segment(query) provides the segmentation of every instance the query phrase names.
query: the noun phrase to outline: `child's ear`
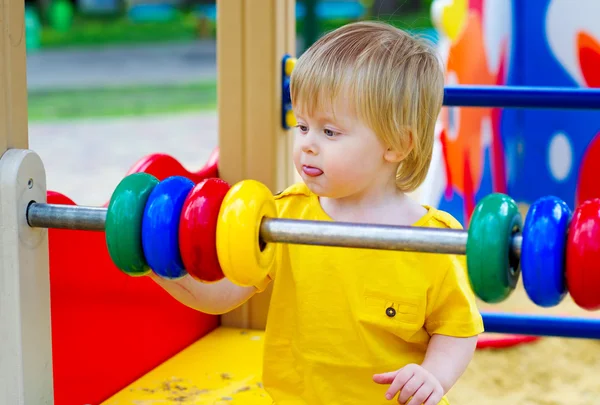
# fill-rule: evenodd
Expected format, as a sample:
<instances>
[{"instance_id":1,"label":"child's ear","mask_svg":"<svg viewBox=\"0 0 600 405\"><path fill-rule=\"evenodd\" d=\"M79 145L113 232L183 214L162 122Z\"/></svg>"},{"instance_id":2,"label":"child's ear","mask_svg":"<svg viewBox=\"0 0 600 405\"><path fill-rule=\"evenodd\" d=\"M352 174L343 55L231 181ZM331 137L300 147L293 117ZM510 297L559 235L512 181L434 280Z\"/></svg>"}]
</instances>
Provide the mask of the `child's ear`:
<instances>
[{"instance_id":1,"label":"child's ear","mask_svg":"<svg viewBox=\"0 0 600 405\"><path fill-rule=\"evenodd\" d=\"M413 148L413 138L411 134L407 140L406 145L400 148L395 148L394 146L388 145L388 146L384 154L384 159L391 163L399 163L405 159L411 152Z\"/></svg>"},{"instance_id":2,"label":"child's ear","mask_svg":"<svg viewBox=\"0 0 600 405\"><path fill-rule=\"evenodd\" d=\"M392 147L388 147L384 153L384 158L387 162L394 163L400 163L406 156L406 154L405 154L400 151L399 151Z\"/></svg>"},{"instance_id":3,"label":"child's ear","mask_svg":"<svg viewBox=\"0 0 600 405\"><path fill-rule=\"evenodd\" d=\"M384 153L384 159L391 163L399 163L405 159L411 153L412 149L412 144L405 148L400 150L393 147L388 147Z\"/></svg>"}]
</instances>

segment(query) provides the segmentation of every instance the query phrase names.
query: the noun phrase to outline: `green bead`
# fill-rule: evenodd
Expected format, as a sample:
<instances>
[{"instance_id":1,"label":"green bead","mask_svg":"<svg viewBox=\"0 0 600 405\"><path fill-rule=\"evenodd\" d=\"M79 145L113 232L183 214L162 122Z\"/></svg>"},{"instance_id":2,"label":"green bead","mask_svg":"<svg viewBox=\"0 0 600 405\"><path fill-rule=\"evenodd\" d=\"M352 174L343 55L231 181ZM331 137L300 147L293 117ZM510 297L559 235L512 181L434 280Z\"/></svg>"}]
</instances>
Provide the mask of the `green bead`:
<instances>
[{"instance_id":1,"label":"green bead","mask_svg":"<svg viewBox=\"0 0 600 405\"><path fill-rule=\"evenodd\" d=\"M478 203L473 213L470 223L466 248L467 265L470 282L475 294L483 301L489 303L497 303L506 299L515 288L519 277L519 260L511 251L512 239L515 233L520 233L522 228L522 218L515 201L506 195L498 193L494 193L486 196Z\"/></svg>"},{"instance_id":2,"label":"green bead","mask_svg":"<svg viewBox=\"0 0 600 405\"><path fill-rule=\"evenodd\" d=\"M135 173L124 178L116 188L109 202L105 226L106 241L109 254L113 262L121 271L132 276L140 276L148 274L150 270L143 253L141 232L142 228L142 219L147 199L153 189L159 182L157 178L147 173Z\"/></svg>"}]
</instances>

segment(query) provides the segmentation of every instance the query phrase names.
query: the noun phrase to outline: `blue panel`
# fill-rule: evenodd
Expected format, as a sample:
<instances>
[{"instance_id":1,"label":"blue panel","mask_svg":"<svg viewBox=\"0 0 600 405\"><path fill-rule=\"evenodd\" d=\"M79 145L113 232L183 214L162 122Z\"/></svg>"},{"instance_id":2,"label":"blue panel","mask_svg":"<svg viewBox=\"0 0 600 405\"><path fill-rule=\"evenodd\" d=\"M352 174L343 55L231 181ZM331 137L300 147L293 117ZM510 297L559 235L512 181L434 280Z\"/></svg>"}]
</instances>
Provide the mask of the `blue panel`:
<instances>
[{"instance_id":1,"label":"blue panel","mask_svg":"<svg viewBox=\"0 0 600 405\"><path fill-rule=\"evenodd\" d=\"M466 228L464 210L464 199L455 190L448 201L443 195L437 207L439 209L447 212L453 216Z\"/></svg>"},{"instance_id":2,"label":"blue panel","mask_svg":"<svg viewBox=\"0 0 600 405\"><path fill-rule=\"evenodd\" d=\"M586 148L600 128L600 111L523 109L519 110L504 109L502 113L501 128L501 135L504 148L507 172L507 191L516 201L530 204L544 195L554 195L564 200L569 206L573 208L579 167ZM507 85L543 87L570 87L575 90L579 85L570 75L552 53L546 34L546 14L551 0L527 1L513 0L513 42L511 46L511 67L508 77Z\"/></svg>"},{"instance_id":3,"label":"blue panel","mask_svg":"<svg viewBox=\"0 0 600 405\"><path fill-rule=\"evenodd\" d=\"M484 156L482 178L481 182L478 188L476 188L475 199L476 202L480 201L485 196L494 192L493 185L492 171L491 148L487 147L484 151Z\"/></svg>"}]
</instances>

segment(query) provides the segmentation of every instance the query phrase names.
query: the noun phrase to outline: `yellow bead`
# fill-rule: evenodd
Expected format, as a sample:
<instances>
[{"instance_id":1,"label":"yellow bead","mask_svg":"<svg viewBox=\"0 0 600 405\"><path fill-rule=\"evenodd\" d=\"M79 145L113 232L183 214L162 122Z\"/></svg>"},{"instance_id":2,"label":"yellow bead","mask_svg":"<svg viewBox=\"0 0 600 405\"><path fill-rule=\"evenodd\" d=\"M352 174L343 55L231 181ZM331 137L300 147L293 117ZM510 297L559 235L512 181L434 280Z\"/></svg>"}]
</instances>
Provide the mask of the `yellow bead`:
<instances>
[{"instance_id":1,"label":"yellow bead","mask_svg":"<svg viewBox=\"0 0 600 405\"><path fill-rule=\"evenodd\" d=\"M297 59L291 57L287 59L285 65L285 75L290 77L295 66Z\"/></svg>"},{"instance_id":2,"label":"yellow bead","mask_svg":"<svg viewBox=\"0 0 600 405\"><path fill-rule=\"evenodd\" d=\"M242 286L254 286L261 290L265 288L276 265L281 249L280 244L267 243L262 250L259 241L261 223L263 218L268 217L273 218L277 217L275 202L271 191L263 184L254 180L244 180L234 185L227 193L222 203L218 220L216 238L218 259L224 275L233 283Z\"/></svg>"},{"instance_id":3,"label":"yellow bead","mask_svg":"<svg viewBox=\"0 0 600 405\"><path fill-rule=\"evenodd\" d=\"M297 121L294 114L292 110L288 110L290 111L287 111L285 117L287 126L291 128L296 126L297 125Z\"/></svg>"}]
</instances>

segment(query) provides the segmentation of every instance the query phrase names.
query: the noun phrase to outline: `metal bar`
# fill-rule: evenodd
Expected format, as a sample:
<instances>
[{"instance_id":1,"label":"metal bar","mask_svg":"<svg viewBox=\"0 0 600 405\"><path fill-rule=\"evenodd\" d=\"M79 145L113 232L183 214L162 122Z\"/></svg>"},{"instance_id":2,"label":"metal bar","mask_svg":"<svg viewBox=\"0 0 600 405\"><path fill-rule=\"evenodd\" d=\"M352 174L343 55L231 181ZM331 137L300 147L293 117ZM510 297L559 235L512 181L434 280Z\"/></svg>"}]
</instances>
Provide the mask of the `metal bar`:
<instances>
[{"instance_id":1,"label":"metal bar","mask_svg":"<svg viewBox=\"0 0 600 405\"><path fill-rule=\"evenodd\" d=\"M260 237L266 242L313 245L349 247L371 249L426 252L432 253L461 254L466 254L467 231L463 230L404 226L379 225L335 222L266 218L261 222ZM511 248L514 254L520 257L521 235L514 235Z\"/></svg>"},{"instance_id":2,"label":"metal bar","mask_svg":"<svg viewBox=\"0 0 600 405\"><path fill-rule=\"evenodd\" d=\"M360 248L383 250L409 251L452 254L466 254L467 231L463 230L404 226L378 225L338 222L264 218L261 224L260 233L261 239L266 242ZM107 208L35 203L30 203L27 212L28 224L33 227L78 230L104 231ZM516 256L520 258L521 235L514 235L511 250Z\"/></svg>"},{"instance_id":3,"label":"metal bar","mask_svg":"<svg viewBox=\"0 0 600 405\"><path fill-rule=\"evenodd\" d=\"M53 204L31 203L27 210L27 218L28 224L32 227L78 230L100 231L104 231L107 211L107 208Z\"/></svg>"},{"instance_id":4,"label":"metal bar","mask_svg":"<svg viewBox=\"0 0 600 405\"><path fill-rule=\"evenodd\" d=\"M428 252L458 254L464 254L466 250L467 233L460 230L450 230L438 228L429 228L401 227L385 225L354 224L350 223L283 219L264 219L261 227L260 236L266 242L312 245L333 246L387 250L419 251Z\"/></svg>"},{"instance_id":5,"label":"metal bar","mask_svg":"<svg viewBox=\"0 0 600 405\"><path fill-rule=\"evenodd\" d=\"M575 109L600 109L600 89L590 89L559 87L502 86L489 86L462 85L458 86L446 86L444 92L444 106L482 107L530 108Z\"/></svg>"},{"instance_id":6,"label":"metal bar","mask_svg":"<svg viewBox=\"0 0 600 405\"><path fill-rule=\"evenodd\" d=\"M505 313L482 313L485 330L486 332L541 336L545 336L573 338L600 339L600 319L585 318L577 317L570 318L553 316L525 315L517 315Z\"/></svg>"}]
</instances>

